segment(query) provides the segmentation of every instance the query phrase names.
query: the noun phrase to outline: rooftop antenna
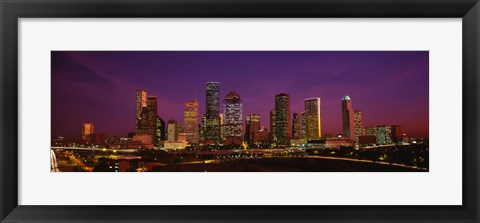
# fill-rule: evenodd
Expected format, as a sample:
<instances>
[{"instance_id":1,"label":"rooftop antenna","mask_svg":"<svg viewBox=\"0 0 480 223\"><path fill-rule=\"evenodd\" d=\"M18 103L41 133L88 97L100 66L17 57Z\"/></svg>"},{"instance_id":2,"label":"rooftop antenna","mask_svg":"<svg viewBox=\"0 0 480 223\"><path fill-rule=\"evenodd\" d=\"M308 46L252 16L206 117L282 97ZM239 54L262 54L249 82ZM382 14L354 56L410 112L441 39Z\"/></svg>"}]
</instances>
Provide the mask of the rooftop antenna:
<instances>
[{"instance_id":1,"label":"rooftop antenna","mask_svg":"<svg viewBox=\"0 0 480 223\"><path fill-rule=\"evenodd\" d=\"M197 101L196 92L196 87L194 90L194 100Z\"/></svg>"}]
</instances>

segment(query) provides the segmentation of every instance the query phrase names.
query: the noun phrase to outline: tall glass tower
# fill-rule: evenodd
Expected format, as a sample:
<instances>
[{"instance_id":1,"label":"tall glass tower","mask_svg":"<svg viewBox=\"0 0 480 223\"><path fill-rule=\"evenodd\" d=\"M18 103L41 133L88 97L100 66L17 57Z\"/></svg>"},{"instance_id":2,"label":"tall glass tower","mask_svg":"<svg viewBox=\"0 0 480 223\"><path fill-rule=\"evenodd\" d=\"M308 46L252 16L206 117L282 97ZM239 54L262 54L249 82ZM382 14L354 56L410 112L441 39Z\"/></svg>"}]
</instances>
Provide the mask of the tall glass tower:
<instances>
[{"instance_id":1,"label":"tall glass tower","mask_svg":"<svg viewBox=\"0 0 480 223\"><path fill-rule=\"evenodd\" d=\"M219 104L220 86L220 82L206 82L206 122L204 136L204 140L207 141L213 142L217 145L219 143L221 138L220 135L220 122L219 111L220 107Z\"/></svg>"},{"instance_id":2,"label":"tall glass tower","mask_svg":"<svg viewBox=\"0 0 480 223\"><path fill-rule=\"evenodd\" d=\"M342 100L342 111L343 133L343 137L348 139L355 140L354 123L354 117L351 100L349 96L344 96Z\"/></svg>"},{"instance_id":3,"label":"tall glass tower","mask_svg":"<svg viewBox=\"0 0 480 223\"><path fill-rule=\"evenodd\" d=\"M290 106L290 98L288 94L284 93L281 93L275 96L275 105L276 123L276 127L275 125L276 130L277 146L281 147L290 146L291 130Z\"/></svg>"},{"instance_id":4,"label":"tall glass tower","mask_svg":"<svg viewBox=\"0 0 480 223\"><path fill-rule=\"evenodd\" d=\"M225 135L226 141L231 142L230 144L241 144L242 140L243 130L243 103L238 93L232 91L228 93L224 101L224 119L223 124L225 128Z\"/></svg>"},{"instance_id":5,"label":"tall glass tower","mask_svg":"<svg viewBox=\"0 0 480 223\"><path fill-rule=\"evenodd\" d=\"M309 140L315 140L320 138L322 133L321 125L320 106L320 98L316 97L317 98L313 98L305 99L304 103L305 107L305 113L304 113L306 125L306 139Z\"/></svg>"}]
</instances>

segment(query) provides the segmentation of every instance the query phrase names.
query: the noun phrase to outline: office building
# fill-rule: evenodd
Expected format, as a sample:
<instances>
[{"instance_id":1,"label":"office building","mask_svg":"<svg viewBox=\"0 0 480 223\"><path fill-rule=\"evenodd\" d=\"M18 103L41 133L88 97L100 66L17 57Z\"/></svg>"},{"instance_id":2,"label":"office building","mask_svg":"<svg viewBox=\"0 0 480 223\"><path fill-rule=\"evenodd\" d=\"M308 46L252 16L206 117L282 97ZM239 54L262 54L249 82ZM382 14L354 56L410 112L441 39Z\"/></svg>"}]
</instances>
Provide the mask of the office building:
<instances>
[{"instance_id":1,"label":"office building","mask_svg":"<svg viewBox=\"0 0 480 223\"><path fill-rule=\"evenodd\" d=\"M358 143L359 139L359 138L362 134L362 112L359 110L355 110L354 113L354 125L355 139Z\"/></svg>"},{"instance_id":2,"label":"office building","mask_svg":"<svg viewBox=\"0 0 480 223\"><path fill-rule=\"evenodd\" d=\"M283 147L290 146L291 130L290 106L290 96L285 93L281 93L275 96L275 108L276 120L275 124L276 132L275 132L277 140L277 146Z\"/></svg>"},{"instance_id":3,"label":"office building","mask_svg":"<svg viewBox=\"0 0 480 223\"><path fill-rule=\"evenodd\" d=\"M157 132L158 128L157 123L157 97L155 96L148 96L147 99L147 106L142 108L142 110L140 114L140 118L137 120L139 121L137 125L137 134L147 134L152 136L152 141L154 145L158 144Z\"/></svg>"},{"instance_id":4,"label":"office building","mask_svg":"<svg viewBox=\"0 0 480 223\"><path fill-rule=\"evenodd\" d=\"M342 100L342 121L343 133L342 137L347 139L354 140L355 140L354 123L354 119L352 106L352 102L349 96L344 96Z\"/></svg>"},{"instance_id":5,"label":"office building","mask_svg":"<svg viewBox=\"0 0 480 223\"><path fill-rule=\"evenodd\" d=\"M190 144L198 144L199 142L199 138L198 133L199 135L198 122L198 102L195 100L186 100L184 104L184 130L186 137L186 141Z\"/></svg>"},{"instance_id":6,"label":"office building","mask_svg":"<svg viewBox=\"0 0 480 223\"><path fill-rule=\"evenodd\" d=\"M260 122L260 116L261 115L257 114L246 115L246 123L245 140L249 143L247 144L252 145L254 141L253 139L254 137L254 133L260 130L261 129Z\"/></svg>"},{"instance_id":7,"label":"office building","mask_svg":"<svg viewBox=\"0 0 480 223\"><path fill-rule=\"evenodd\" d=\"M136 126L136 132L138 135L138 129L141 116L140 118L140 116L143 109L143 108L147 107L147 91L145 90L137 90L136 93L136 108L135 113L136 123L135 128Z\"/></svg>"},{"instance_id":8,"label":"office building","mask_svg":"<svg viewBox=\"0 0 480 223\"><path fill-rule=\"evenodd\" d=\"M93 123L83 123L82 130L82 138L83 140L87 140L87 136L94 133L94 127Z\"/></svg>"},{"instance_id":9,"label":"office building","mask_svg":"<svg viewBox=\"0 0 480 223\"><path fill-rule=\"evenodd\" d=\"M292 131L292 135L294 139L298 139L302 138L302 132L301 121L301 117L299 113L293 113L293 120Z\"/></svg>"},{"instance_id":10,"label":"office building","mask_svg":"<svg viewBox=\"0 0 480 223\"><path fill-rule=\"evenodd\" d=\"M318 98L313 98L305 99L304 103L305 107L304 115L305 117L306 127L305 132L306 130L306 140L316 140L321 138L322 132L321 127L320 98L316 97Z\"/></svg>"},{"instance_id":11,"label":"office building","mask_svg":"<svg viewBox=\"0 0 480 223\"><path fill-rule=\"evenodd\" d=\"M223 125L225 129L225 145L234 144L242 144L243 140L243 102L240 97L238 93L231 91L227 95L224 101L224 121Z\"/></svg>"},{"instance_id":12,"label":"office building","mask_svg":"<svg viewBox=\"0 0 480 223\"><path fill-rule=\"evenodd\" d=\"M274 109L270 111L270 142L271 144L275 144L277 140L276 135L276 113L275 109Z\"/></svg>"},{"instance_id":13,"label":"office building","mask_svg":"<svg viewBox=\"0 0 480 223\"><path fill-rule=\"evenodd\" d=\"M219 102L220 92L220 82L207 82L206 85L206 123L204 135L204 140L214 144L219 144L221 139L220 130L220 119L219 114L220 106Z\"/></svg>"},{"instance_id":14,"label":"office building","mask_svg":"<svg viewBox=\"0 0 480 223\"><path fill-rule=\"evenodd\" d=\"M157 129L156 136L158 141L165 141L167 139L166 130L166 124L164 120L161 117L157 116Z\"/></svg>"},{"instance_id":15,"label":"office building","mask_svg":"<svg viewBox=\"0 0 480 223\"><path fill-rule=\"evenodd\" d=\"M177 142L178 140L179 129L178 128L178 123L174 120L169 120L167 126L167 132L168 136L167 141L170 142Z\"/></svg>"},{"instance_id":16,"label":"office building","mask_svg":"<svg viewBox=\"0 0 480 223\"><path fill-rule=\"evenodd\" d=\"M393 143L399 143L403 142L404 134L402 126L397 125L393 125L391 126L392 132L392 139Z\"/></svg>"}]
</instances>

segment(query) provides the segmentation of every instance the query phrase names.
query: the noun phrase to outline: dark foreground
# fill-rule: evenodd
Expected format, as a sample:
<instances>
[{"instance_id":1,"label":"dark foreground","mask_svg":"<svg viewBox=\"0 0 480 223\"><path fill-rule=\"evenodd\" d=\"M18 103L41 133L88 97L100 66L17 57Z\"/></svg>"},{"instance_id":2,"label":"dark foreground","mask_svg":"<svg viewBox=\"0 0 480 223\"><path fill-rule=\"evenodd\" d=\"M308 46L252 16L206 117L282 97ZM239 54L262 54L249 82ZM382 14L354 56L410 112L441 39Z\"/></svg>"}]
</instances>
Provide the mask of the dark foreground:
<instances>
[{"instance_id":1,"label":"dark foreground","mask_svg":"<svg viewBox=\"0 0 480 223\"><path fill-rule=\"evenodd\" d=\"M368 161L359 161L313 157L277 157L273 158L253 159L239 159L214 163L189 163L170 164L163 166L156 166L150 171L157 172L429 172L425 170L413 168L403 166L399 166Z\"/></svg>"}]
</instances>

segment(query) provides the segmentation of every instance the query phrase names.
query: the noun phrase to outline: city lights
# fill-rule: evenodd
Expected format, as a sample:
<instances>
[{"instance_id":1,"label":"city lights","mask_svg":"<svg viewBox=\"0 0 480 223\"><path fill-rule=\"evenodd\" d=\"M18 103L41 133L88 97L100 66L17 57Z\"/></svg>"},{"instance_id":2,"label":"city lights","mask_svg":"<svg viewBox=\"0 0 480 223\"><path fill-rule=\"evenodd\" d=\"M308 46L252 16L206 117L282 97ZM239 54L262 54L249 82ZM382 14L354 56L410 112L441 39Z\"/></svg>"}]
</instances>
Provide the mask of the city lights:
<instances>
[{"instance_id":1,"label":"city lights","mask_svg":"<svg viewBox=\"0 0 480 223\"><path fill-rule=\"evenodd\" d=\"M52 172L324 172L408 172L429 171L428 110L428 88L428 80L428 53L420 52L271 52L267 54L260 52L152 52L161 55L156 60L147 58L141 53L105 53L105 57L119 66L107 69L96 68L81 78L73 76L86 70L65 65L57 57L73 59L58 51L52 62L52 73L56 86L62 86L62 93L53 88L52 134L50 162ZM102 90L95 89L81 96L73 97L75 88L68 88L73 81L82 80L86 86L99 84ZM111 73L96 76L96 72L116 71L122 73L123 69L131 72L118 78ZM396 89L396 82L402 81L398 73L413 76ZM61 75L74 75L66 82ZM405 105L412 97L417 101ZM403 90L411 85L410 93ZM139 76L128 76L137 71ZM425 77L420 80L412 78L418 76ZM418 117L419 109L425 115ZM422 94L413 91L421 88ZM389 108L399 103L401 107ZM197 97L199 88L202 96Z\"/></svg>"}]
</instances>

